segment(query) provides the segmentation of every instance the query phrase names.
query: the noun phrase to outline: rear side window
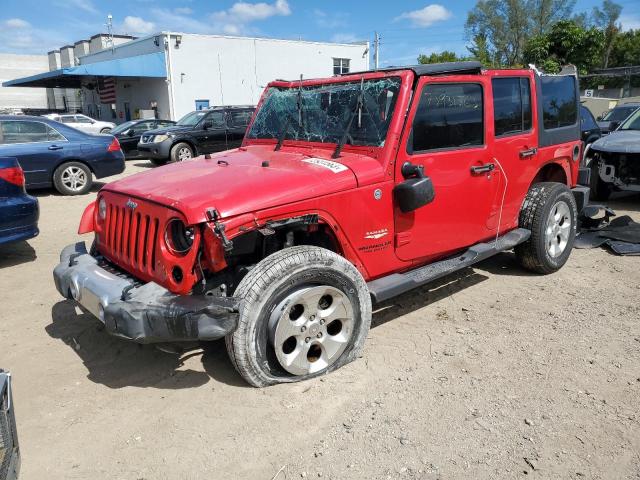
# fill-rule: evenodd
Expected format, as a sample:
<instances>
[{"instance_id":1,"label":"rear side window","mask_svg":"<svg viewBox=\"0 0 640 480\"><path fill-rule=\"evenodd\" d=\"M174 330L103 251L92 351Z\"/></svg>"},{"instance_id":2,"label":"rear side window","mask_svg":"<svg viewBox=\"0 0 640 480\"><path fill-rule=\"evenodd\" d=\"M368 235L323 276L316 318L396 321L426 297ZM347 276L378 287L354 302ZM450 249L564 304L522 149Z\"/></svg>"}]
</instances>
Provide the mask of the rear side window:
<instances>
[{"instance_id":1,"label":"rear side window","mask_svg":"<svg viewBox=\"0 0 640 480\"><path fill-rule=\"evenodd\" d=\"M244 110L245 111L239 110L241 111L231 111L230 114L231 122L232 126L237 127L246 127L250 120L252 115L252 111Z\"/></svg>"},{"instance_id":2,"label":"rear side window","mask_svg":"<svg viewBox=\"0 0 640 480\"><path fill-rule=\"evenodd\" d=\"M60 117L60 121L63 123L76 123L76 120L74 116L72 115L68 115L66 116L62 116Z\"/></svg>"},{"instance_id":3,"label":"rear side window","mask_svg":"<svg viewBox=\"0 0 640 480\"><path fill-rule=\"evenodd\" d=\"M585 107L581 105L580 110L581 126L582 130L587 130L596 129L597 125L590 111Z\"/></svg>"},{"instance_id":4,"label":"rear side window","mask_svg":"<svg viewBox=\"0 0 640 480\"><path fill-rule=\"evenodd\" d=\"M206 128L224 128L225 126L224 114L220 111L215 111L217 112L212 112L206 117L205 124Z\"/></svg>"},{"instance_id":5,"label":"rear side window","mask_svg":"<svg viewBox=\"0 0 640 480\"><path fill-rule=\"evenodd\" d=\"M492 83L494 110L494 118L495 136L500 136L520 133L530 130L532 125L532 113L530 87L528 78L493 78Z\"/></svg>"},{"instance_id":6,"label":"rear side window","mask_svg":"<svg viewBox=\"0 0 640 480\"><path fill-rule=\"evenodd\" d=\"M577 104L575 80L573 76L540 76L541 83L543 114L543 123L545 130L548 130L575 125L577 120Z\"/></svg>"},{"instance_id":7,"label":"rear side window","mask_svg":"<svg viewBox=\"0 0 640 480\"><path fill-rule=\"evenodd\" d=\"M59 140L65 140L65 138L56 131L45 124L40 122L26 121L5 121L1 124L3 143L6 144L33 143L38 142L43 142Z\"/></svg>"},{"instance_id":8,"label":"rear side window","mask_svg":"<svg viewBox=\"0 0 640 480\"><path fill-rule=\"evenodd\" d=\"M470 83L450 84L427 84L423 89L413 123L409 149L410 153L439 149L464 147L482 145L484 140L483 111L483 94L481 85Z\"/></svg>"}]
</instances>

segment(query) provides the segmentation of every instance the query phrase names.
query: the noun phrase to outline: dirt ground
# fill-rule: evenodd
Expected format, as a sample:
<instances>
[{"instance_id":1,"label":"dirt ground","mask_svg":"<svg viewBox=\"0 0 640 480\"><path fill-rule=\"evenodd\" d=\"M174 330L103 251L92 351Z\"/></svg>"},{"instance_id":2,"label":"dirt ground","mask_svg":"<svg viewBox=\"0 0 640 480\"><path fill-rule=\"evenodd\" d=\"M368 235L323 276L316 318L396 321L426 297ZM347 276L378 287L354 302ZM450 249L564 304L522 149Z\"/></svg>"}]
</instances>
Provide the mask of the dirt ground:
<instances>
[{"instance_id":1,"label":"dirt ground","mask_svg":"<svg viewBox=\"0 0 640 480\"><path fill-rule=\"evenodd\" d=\"M17 421L23 458L21 479L283 479L308 478L355 479L458 479L511 478L640 479L640 257L617 257L602 249L574 251L566 267L552 276L533 276L516 267L512 254L505 253L438 283L403 296L377 309L363 358L337 372L317 380L259 390L246 386L228 361L222 341L179 356L115 339L99 330L99 322L61 298L55 289L51 273L62 247L74 241L81 211L96 196L63 197L48 191L39 193L41 235L30 242L0 248L0 366L13 372ZM640 196L630 196L610 202L618 214L629 214L640 222ZM128 162L126 175L151 167L147 161Z\"/></svg>"}]
</instances>

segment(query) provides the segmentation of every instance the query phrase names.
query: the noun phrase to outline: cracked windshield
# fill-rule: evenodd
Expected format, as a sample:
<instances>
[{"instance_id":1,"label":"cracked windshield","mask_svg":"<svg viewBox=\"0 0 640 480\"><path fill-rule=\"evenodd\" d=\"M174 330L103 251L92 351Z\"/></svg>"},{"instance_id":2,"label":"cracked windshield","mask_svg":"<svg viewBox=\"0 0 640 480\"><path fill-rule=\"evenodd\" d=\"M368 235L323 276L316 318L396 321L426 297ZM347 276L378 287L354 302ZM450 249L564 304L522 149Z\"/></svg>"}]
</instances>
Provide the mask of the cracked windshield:
<instances>
[{"instance_id":1,"label":"cracked windshield","mask_svg":"<svg viewBox=\"0 0 640 480\"><path fill-rule=\"evenodd\" d=\"M294 140L327 143L339 143L346 133L345 144L383 147L401 83L399 76L386 78L344 83L295 87L290 88L272 87L266 92L266 98L248 134L248 138Z\"/></svg>"}]
</instances>

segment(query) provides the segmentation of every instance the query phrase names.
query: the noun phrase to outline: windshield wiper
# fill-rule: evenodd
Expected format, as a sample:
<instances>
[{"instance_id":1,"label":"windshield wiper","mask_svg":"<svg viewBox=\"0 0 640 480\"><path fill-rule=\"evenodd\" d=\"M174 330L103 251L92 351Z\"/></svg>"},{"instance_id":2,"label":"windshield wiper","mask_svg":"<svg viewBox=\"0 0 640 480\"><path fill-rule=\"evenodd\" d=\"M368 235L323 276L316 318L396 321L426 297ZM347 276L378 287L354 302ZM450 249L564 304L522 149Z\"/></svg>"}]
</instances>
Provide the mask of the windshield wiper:
<instances>
[{"instance_id":1,"label":"windshield wiper","mask_svg":"<svg viewBox=\"0 0 640 480\"><path fill-rule=\"evenodd\" d=\"M278 136L278 140L274 149L274 151L277 151L281 149L288 129L291 122L291 116L287 115L286 121L283 128L280 132Z\"/></svg>"},{"instance_id":2,"label":"windshield wiper","mask_svg":"<svg viewBox=\"0 0 640 480\"><path fill-rule=\"evenodd\" d=\"M335 159L340 157L340 154L349 134L352 124L356 116L358 116L358 127L361 128L361 122L362 110L364 103L364 77L361 78L360 91L356 103L356 105L347 124L344 132L333 153L332 158Z\"/></svg>"}]
</instances>

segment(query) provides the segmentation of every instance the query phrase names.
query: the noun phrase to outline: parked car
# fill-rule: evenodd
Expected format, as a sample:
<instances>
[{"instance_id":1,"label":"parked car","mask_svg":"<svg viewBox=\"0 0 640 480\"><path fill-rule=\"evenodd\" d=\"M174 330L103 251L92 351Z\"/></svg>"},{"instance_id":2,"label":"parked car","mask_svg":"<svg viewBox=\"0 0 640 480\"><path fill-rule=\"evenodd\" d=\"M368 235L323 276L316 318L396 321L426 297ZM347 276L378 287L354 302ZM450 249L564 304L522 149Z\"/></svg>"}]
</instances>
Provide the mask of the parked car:
<instances>
[{"instance_id":1,"label":"parked car","mask_svg":"<svg viewBox=\"0 0 640 480\"><path fill-rule=\"evenodd\" d=\"M88 134L55 121L42 117L20 116L0 116L0 156L17 158L25 174L27 190L54 186L60 193L67 195L75 195L87 193L92 185L93 177L102 178L121 173L124 169L124 156L117 139L111 135L96 135Z\"/></svg>"},{"instance_id":2,"label":"parked car","mask_svg":"<svg viewBox=\"0 0 640 480\"><path fill-rule=\"evenodd\" d=\"M627 191L640 192L640 108L638 108L614 131L593 143L585 158L586 165L590 170L590 181L592 198L599 200L607 200L613 191Z\"/></svg>"},{"instance_id":3,"label":"parked car","mask_svg":"<svg viewBox=\"0 0 640 480\"><path fill-rule=\"evenodd\" d=\"M227 106L195 111L188 114L181 118L175 125L150 131L143 134L137 148L141 156L148 157L155 165L160 165L170 162L179 162L200 155L239 147L255 107L241 106Z\"/></svg>"},{"instance_id":4,"label":"parked car","mask_svg":"<svg viewBox=\"0 0 640 480\"><path fill-rule=\"evenodd\" d=\"M585 146L586 151L592 143L599 139L602 135L601 130L589 109L582 105L580 107L581 138Z\"/></svg>"},{"instance_id":5,"label":"parked car","mask_svg":"<svg viewBox=\"0 0 640 480\"><path fill-rule=\"evenodd\" d=\"M16 158L0 157L0 244L30 239L38 235L38 229L39 207L37 199L27 194L25 190L25 180L24 173Z\"/></svg>"},{"instance_id":6,"label":"parked car","mask_svg":"<svg viewBox=\"0 0 640 480\"><path fill-rule=\"evenodd\" d=\"M0 480L16 480L19 475L21 459L15 419L14 406L11 387L12 387L10 374L0 369Z\"/></svg>"},{"instance_id":7,"label":"parked car","mask_svg":"<svg viewBox=\"0 0 640 480\"><path fill-rule=\"evenodd\" d=\"M603 134L607 134L616 129L623 121L640 108L640 103L629 102L631 103L619 104L611 110L604 114L601 118L599 117L597 122Z\"/></svg>"},{"instance_id":8,"label":"parked car","mask_svg":"<svg viewBox=\"0 0 640 480\"><path fill-rule=\"evenodd\" d=\"M109 133L116 126L115 123L96 120L82 114L46 114L45 117L65 124L71 127L78 129L87 133Z\"/></svg>"},{"instance_id":9,"label":"parked car","mask_svg":"<svg viewBox=\"0 0 640 480\"><path fill-rule=\"evenodd\" d=\"M148 119L141 119L126 122L115 127L110 133L118 139L126 159L137 158L141 156L137 148L139 142L142 134L150 130L167 127L174 125L176 122L170 120Z\"/></svg>"},{"instance_id":10,"label":"parked car","mask_svg":"<svg viewBox=\"0 0 640 480\"><path fill-rule=\"evenodd\" d=\"M577 78L573 75L540 75L533 69L485 70L478 61L391 68L304 81L275 81L268 85L241 148L131 176L106 185L81 217L79 233L94 232L94 247L90 254L83 242L66 246L54 271L55 286L64 297L75 300L102 321L110 334L142 343L226 339L227 351L236 369L248 383L257 387L308 379L334 370L360 356L369 329L373 302L381 302L511 248L523 268L545 275L557 271L568 261L574 243L577 219L588 198L589 187L577 185L581 148Z\"/></svg>"}]
</instances>

